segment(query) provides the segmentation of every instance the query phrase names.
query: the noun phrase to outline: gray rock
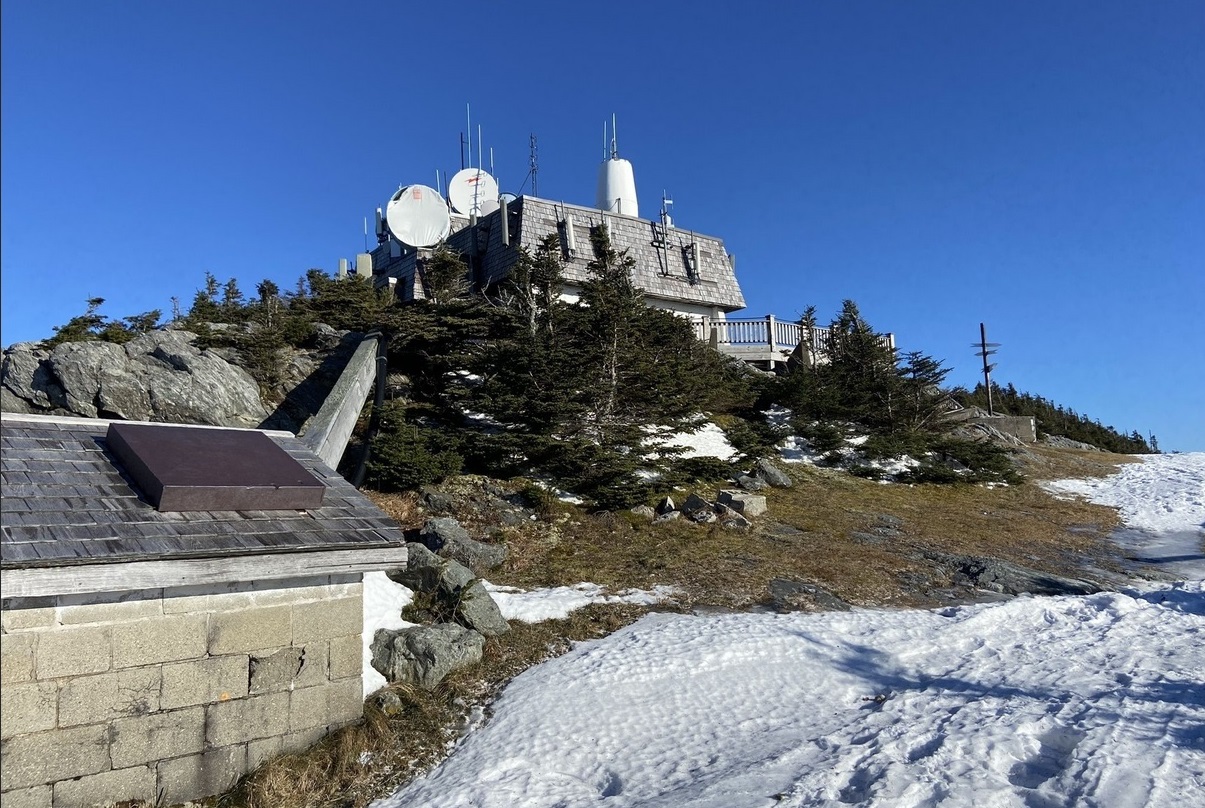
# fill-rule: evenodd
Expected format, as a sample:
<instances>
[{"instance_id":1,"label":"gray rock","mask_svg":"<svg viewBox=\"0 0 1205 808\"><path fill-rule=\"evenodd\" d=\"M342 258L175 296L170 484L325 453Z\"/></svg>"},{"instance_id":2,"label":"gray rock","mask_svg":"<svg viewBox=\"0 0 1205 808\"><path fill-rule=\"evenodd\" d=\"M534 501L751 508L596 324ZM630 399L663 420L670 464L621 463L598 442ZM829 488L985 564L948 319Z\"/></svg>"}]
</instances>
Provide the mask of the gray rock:
<instances>
[{"instance_id":1,"label":"gray rock","mask_svg":"<svg viewBox=\"0 0 1205 808\"><path fill-rule=\"evenodd\" d=\"M455 560L441 558L433 553L424 545L417 543L407 543L408 558L406 570L387 570L387 576L392 580L418 592L431 593L438 593L455 598L475 579L473 572Z\"/></svg>"},{"instance_id":2,"label":"gray rock","mask_svg":"<svg viewBox=\"0 0 1205 808\"><path fill-rule=\"evenodd\" d=\"M487 637L496 636L509 631L509 624L502 615L497 605L481 581L475 581L461 592L455 614L459 622Z\"/></svg>"},{"instance_id":3,"label":"gray rock","mask_svg":"<svg viewBox=\"0 0 1205 808\"><path fill-rule=\"evenodd\" d=\"M531 521L531 515L520 510L512 508L502 508L497 511L497 518L501 525L509 527L515 527L526 524ZM492 545L485 544L488 548ZM502 559L505 560L505 554Z\"/></svg>"},{"instance_id":4,"label":"gray rock","mask_svg":"<svg viewBox=\"0 0 1205 808\"><path fill-rule=\"evenodd\" d=\"M400 714L403 709L403 704L401 698L395 691L383 689L377 693L374 699L377 707L385 716L395 716Z\"/></svg>"},{"instance_id":5,"label":"gray rock","mask_svg":"<svg viewBox=\"0 0 1205 808\"><path fill-rule=\"evenodd\" d=\"M630 512L638 516L651 520L655 519L657 515L656 511L653 507L646 505L642 505L631 508Z\"/></svg>"},{"instance_id":6,"label":"gray rock","mask_svg":"<svg viewBox=\"0 0 1205 808\"><path fill-rule=\"evenodd\" d=\"M728 513L721 514L718 518L720 525L725 529L742 531L749 530L752 526L752 522L747 518L740 514L730 510Z\"/></svg>"},{"instance_id":7,"label":"gray rock","mask_svg":"<svg viewBox=\"0 0 1205 808\"><path fill-rule=\"evenodd\" d=\"M745 490L752 491L762 490L767 487L767 483L758 477L742 474L735 479L736 484Z\"/></svg>"},{"instance_id":8,"label":"gray rock","mask_svg":"<svg viewBox=\"0 0 1205 808\"><path fill-rule=\"evenodd\" d=\"M435 489L424 487L422 490L422 496L424 504L429 510L439 513L449 513L453 511L455 507L455 502L454 498Z\"/></svg>"},{"instance_id":9,"label":"gray rock","mask_svg":"<svg viewBox=\"0 0 1205 808\"><path fill-rule=\"evenodd\" d=\"M504 546L488 544L471 538L468 533L457 520L449 517L442 517L427 521L420 532L419 539L425 546L442 556L461 562L478 574L497 568L506 560L509 551Z\"/></svg>"},{"instance_id":10,"label":"gray rock","mask_svg":"<svg viewBox=\"0 0 1205 808\"><path fill-rule=\"evenodd\" d=\"M655 510L658 515L664 515L668 513L676 511L675 503L671 497L666 496L656 506Z\"/></svg>"},{"instance_id":11,"label":"gray rock","mask_svg":"<svg viewBox=\"0 0 1205 808\"><path fill-rule=\"evenodd\" d=\"M38 342L16 343L5 351L0 369L0 379L4 388L16 398L24 402L29 411L50 410L66 407L66 395L44 362L49 358L49 352L38 349ZM6 403L3 411L15 411Z\"/></svg>"},{"instance_id":12,"label":"gray rock","mask_svg":"<svg viewBox=\"0 0 1205 808\"><path fill-rule=\"evenodd\" d=\"M773 487L788 488L793 487L793 479L766 457L757 461L755 465L755 474Z\"/></svg>"},{"instance_id":13,"label":"gray rock","mask_svg":"<svg viewBox=\"0 0 1205 808\"><path fill-rule=\"evenodd\" d=\"M689 517L699 512L706 511L714 511L714 505L696 494L691 492L681 506L680 510Z\"/></svg>"},{"instance_id":14,"label":"gray rock","mask_svg":"<svg viewBox=\"0 0 1205 808\"><path fill-rule=\"evenodd\" d=\"M3 386L27 402L33 410L60 410L80 416L247 427L258 426L268 414L260 398L259 386L249 374L210 351L201 351L192 344L195 337L187 331L152 331L122 345L97 341L65 343L46 353L24 343L6 351L3 372Z\"/></svg>"},{"instance_id":15,"label":"gray rock","mask_svg":"<svg viewBox=\"0 0 1205 808\"><path fill-rule=\"evenodd\" d=\"M1086 595L1101 591L1101 586L1094 581L1083 579L1074 579L1043 572L994 558L927 552L924 557L938 562L949 569L951 577L955 584L1011 595L1025 594L1042 595Z\"/></svg>"},{"instance_id":16,"label":"gray rock","mask_svg":"<svg viewBox=\"0 0 1205 808\"><path fill-rule=\"evenodd\" d=\"M844 611L851 609L848 604L823 588L815 584L776 578L771 580L768 587L771 604L778 610L783 612L794 611L839 610Z\"/></svg>"},{"instance_id":17,"label":"gray rock","mask_svg":"<svg viewBox=\"0 0 1205 808\"><path fill-rule=\"evenodd\" d=\"M658 523L666 522L676 520L682 518L682 514L680 511L674 510L659 514L654 521Z\"/></svg>"},{"instance_id":18,"label":"gray rock","mask_svg":"<svg viewBox=\"0 0 1205 808\"><path fill-rule=\"evenodd\" d=\"M888 537L877 532L851 531L849 535L852 540L862 544L877 545L885 543Z\"/></svg>"},{"instance_id":19,"label":"gray rock","mask_svg":"<svg viewBox=\"0 0 1205 808\"><path fill-rule=\"evenodd\" d=\"M766 512L767 508L765 496L731 489L720 490L719 503L748 518L752 519Z\"/></svg>"},{"instance_id":20,"label":"gray rock","mask_svg":"<svg viewBox=\"0 0 1205 808\"><path fill-rule=\"evenodd\" d=\"M434 688L451 672L480 662L483 656L484 636L453 622L431 626L410 627L400 630L378 629L371 645L373 667L391 682L402 682L428 689Z\"/></svg>"}]
</instances>

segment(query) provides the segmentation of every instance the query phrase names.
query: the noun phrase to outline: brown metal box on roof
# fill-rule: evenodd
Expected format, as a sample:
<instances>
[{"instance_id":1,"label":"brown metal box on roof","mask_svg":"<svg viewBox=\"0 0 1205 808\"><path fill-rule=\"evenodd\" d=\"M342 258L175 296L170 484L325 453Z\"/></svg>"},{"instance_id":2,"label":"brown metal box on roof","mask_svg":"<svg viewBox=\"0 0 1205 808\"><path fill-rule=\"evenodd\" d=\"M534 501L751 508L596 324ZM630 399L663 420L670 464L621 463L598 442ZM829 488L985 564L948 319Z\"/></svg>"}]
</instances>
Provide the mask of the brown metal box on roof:
<instances>
[{"instance_id":1,"label":"brown metal box on roof","mask_svg":"<svg viewBox=\"0 0 1205 808\"><path fill-rule=\"evenodd\" d=\"M262 432L251 431L119 423L108 426L106 441L109 449L159 511L295 510L321 507L325 485Z\"/></svg>"}]
</instances>

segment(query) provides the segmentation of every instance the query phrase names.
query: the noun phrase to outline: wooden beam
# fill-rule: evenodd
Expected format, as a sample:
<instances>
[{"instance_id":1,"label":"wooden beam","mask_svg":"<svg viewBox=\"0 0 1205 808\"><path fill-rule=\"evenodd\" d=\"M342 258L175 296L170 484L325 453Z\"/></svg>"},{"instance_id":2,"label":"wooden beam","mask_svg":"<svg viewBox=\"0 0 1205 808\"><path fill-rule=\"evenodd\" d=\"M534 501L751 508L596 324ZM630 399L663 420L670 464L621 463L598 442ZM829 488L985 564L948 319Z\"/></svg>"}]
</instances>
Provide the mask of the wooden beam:
<instances>
[{"instance_id":1,"label":"wooden beam","mask_svg":"<svg viewBox=\"0 0 1205 808\"><path fill-rule=\"evenodd\" d=\"M404 567L407 559L406 547L400 547L254 555L199 559L166 560L0 570L0 590L4 598L29 597L152 589L247 581L284 579L298 577L359 573Z\"/></svg>"}]
</instances>

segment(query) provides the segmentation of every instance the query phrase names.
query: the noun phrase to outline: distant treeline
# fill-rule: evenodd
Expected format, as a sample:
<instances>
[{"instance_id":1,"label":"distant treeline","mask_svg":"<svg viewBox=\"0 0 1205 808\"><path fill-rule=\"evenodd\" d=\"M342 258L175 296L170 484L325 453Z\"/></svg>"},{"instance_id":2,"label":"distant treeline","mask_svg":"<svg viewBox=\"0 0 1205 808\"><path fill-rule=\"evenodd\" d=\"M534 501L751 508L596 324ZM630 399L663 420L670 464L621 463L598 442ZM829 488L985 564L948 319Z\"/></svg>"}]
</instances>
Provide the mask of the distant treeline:
<instances>
[{"instance_id":1,"label":"distant treeline","mask_svg":"<svg viewBox=\"0 0 1205 808\"><path fill-rule=\"evenodd\" d=\"M1034 415L1040 435L1060 436L1091 444L1106 451L1130 454L1158 453L1158 443L1153 433L1147 440L1136 430L1127 435L1088 416L1067 408L1041 396L1018 391L1011 382L1004 387L992 382L992 407L998 414L1015 415ZM986 389L981 382L971 391L959 387L952 391L953 397L964 406L976 406L986 409L988 405Z\"/></svg>"}]
</instances>

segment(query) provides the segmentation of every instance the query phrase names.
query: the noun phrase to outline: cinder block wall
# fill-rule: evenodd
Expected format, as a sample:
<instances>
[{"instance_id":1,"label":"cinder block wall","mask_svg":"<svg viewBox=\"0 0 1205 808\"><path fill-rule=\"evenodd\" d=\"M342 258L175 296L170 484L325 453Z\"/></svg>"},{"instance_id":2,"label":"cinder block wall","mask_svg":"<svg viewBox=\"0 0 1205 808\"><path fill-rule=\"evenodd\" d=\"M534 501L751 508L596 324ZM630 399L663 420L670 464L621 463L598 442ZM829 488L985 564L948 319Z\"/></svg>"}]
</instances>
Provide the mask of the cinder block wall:
<instances>
[{"instance_id":1,"label":"cinder block wall","mask_svg":"<svg viewBox=\"0 0 1205 808\"><path fill-rule=\"evenodd\" d=\"M225 791L242 775L275 756L307 747L331 730L362 717L362 586L358 575L255 584L144 591L116 596L76 596L6 601L2 615L0 701L2 800L4 808L88 806L136 798L172 804Z\"/></svg>"}]
</instances>

